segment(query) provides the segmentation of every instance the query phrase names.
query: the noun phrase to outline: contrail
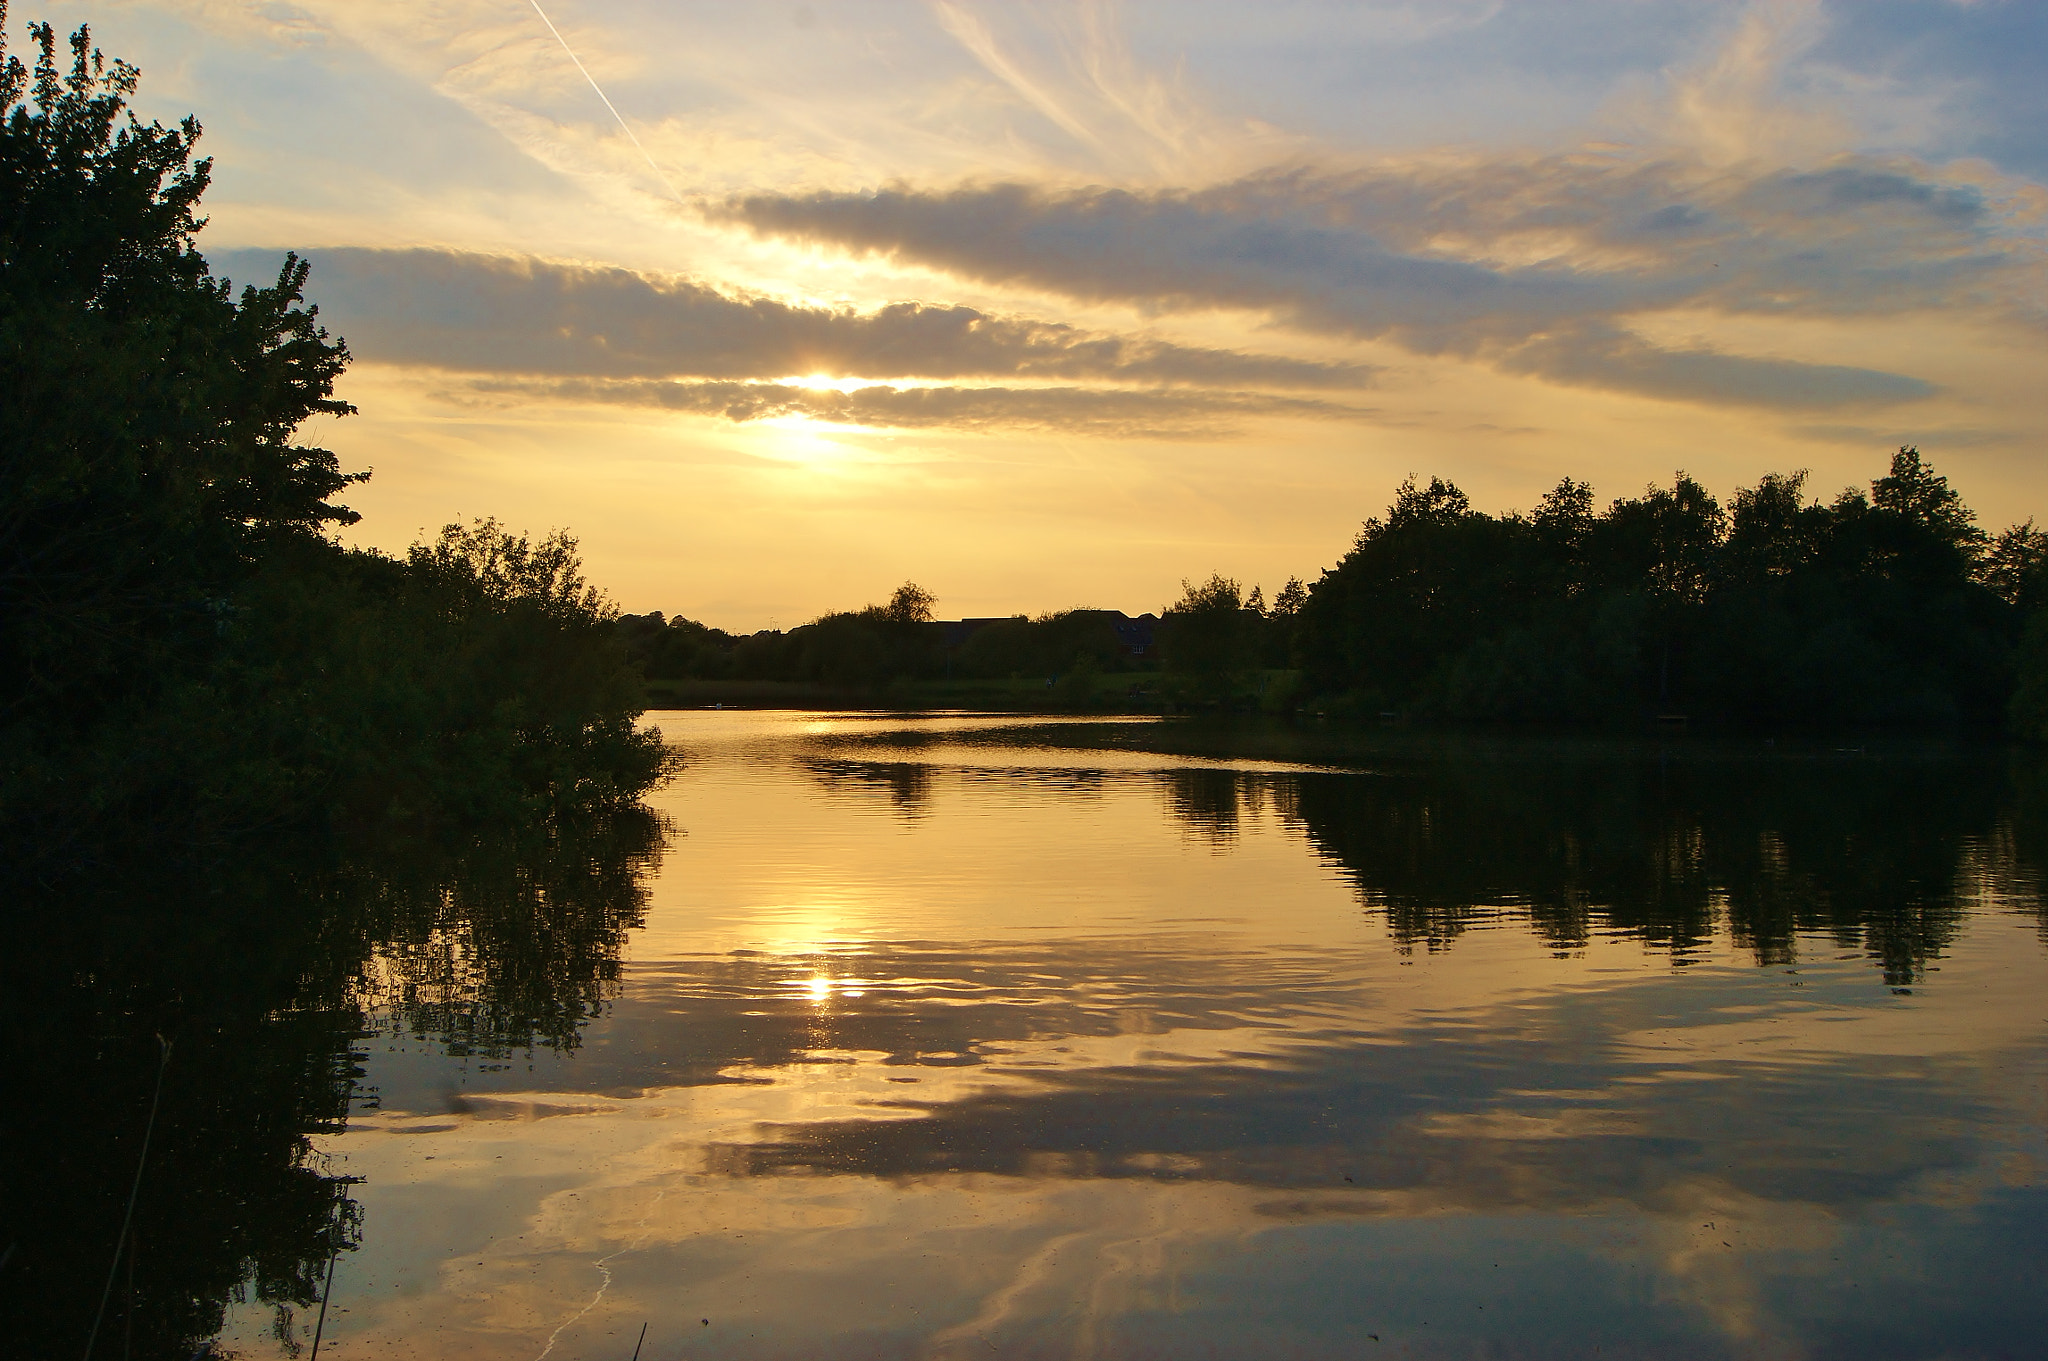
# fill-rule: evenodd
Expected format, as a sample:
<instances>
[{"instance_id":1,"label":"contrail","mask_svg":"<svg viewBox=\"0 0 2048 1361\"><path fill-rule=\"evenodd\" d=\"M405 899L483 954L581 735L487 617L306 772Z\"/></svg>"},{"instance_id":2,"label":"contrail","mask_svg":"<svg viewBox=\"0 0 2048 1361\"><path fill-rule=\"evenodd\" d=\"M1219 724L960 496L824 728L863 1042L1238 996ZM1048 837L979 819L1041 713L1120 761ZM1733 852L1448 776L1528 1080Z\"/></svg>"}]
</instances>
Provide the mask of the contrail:
<instances>
[{"instance_id":1,"label":"contrail","mask_svg":"<svg viewBox=\"0 0 2048 1361\"><path fill-rule=\"evenodd\" d=\"M548 29L606 107L611 112L621 128L657 177L680 204L684 200L673 184L653 159L632 129L540 5L539 0L530 0L532 6Z\"/></svg>"}]
</instances>

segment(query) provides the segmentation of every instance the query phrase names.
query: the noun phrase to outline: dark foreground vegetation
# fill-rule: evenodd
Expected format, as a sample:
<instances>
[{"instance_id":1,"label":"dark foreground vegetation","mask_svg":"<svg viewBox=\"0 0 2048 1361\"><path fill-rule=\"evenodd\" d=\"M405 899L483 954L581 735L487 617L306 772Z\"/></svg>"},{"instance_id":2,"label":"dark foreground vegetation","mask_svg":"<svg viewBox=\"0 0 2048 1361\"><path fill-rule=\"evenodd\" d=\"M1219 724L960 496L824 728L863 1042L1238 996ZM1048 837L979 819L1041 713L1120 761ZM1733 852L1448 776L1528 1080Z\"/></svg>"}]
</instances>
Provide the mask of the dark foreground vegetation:
<instances>
[{"instance_id":1,"label":"dark foreground vegetation","mask_svg":"<svg viewBox=\"0 0 2048 1361\"><path fill-rule=\"evenodd\" d=\"M9 1036L8 1107L0 1116L0 1355L183 1358L207 1354L234 1299L270 1307L284 1351L300 1355L329 1260L355 1242L361 1217L311 1143L367 1100L354 1060L369 1019L486 1057L568 1044L607 996L664 830L636 799L666 768L659 740L636 729L640 687L607 603L581 580L573 539L517 535L490 521L451 527L401 558L339 547L331 531L358 518L337 498L363 479L297 434L310 418L348 413L332 392L349 356L302 301L307 267L293 258L271 284L234 291L194 248L210 163L192 160L198 125L141 124L126 109L137 73L103 61L81 29L66 61L45 25L30 64L6 53L0 2L0 1027Z\"/></svg>"},{"instance_id":2,"label":"dark foreground vegetation","mask_svg":"<svg viewBox=\"0 0 2048 1361\"><path fill-rule=\"evenodd\" d=\"M358 1246L364 1225L346 1177L315 1146L380 1101L359 1068L365 1041L430 1044L486 1070L570 1047L616 991L625 937L641 923L665 831L645 810L625 806L496 827L439 825L410 834L387 823L348 839L247 833L235 845L105 849L89 877L13 889L0 958L0 1022L10 1039L6 1083L15 1096L0 1120L0 1356L186 1359L220 1355L210 1344L236 1302L268 1316L283 1355L303 1355L315 1325L330 1257Z\"/></svg>"},{"instance_id":3,"label":"dark foreground vegetation","mask_svg":"<svg viewBox=\"0 0 2048 1361\"><path fill-rule=\"evenodd\" d=\"M487 521L450 529L401 558L338 547L330 532L359 518L336 499L366 475L344 471L329 451L296 442L307 420L349 412L332 392L349 356L302 301L307 267L293 257L272 284L240 290L213 276L194 243L211 162L192 160L198 125L141 124L126 107L137 73L102 60L81 28L63 61L51 29L37 25L35 61L0 55L0 675L0 824L25 856L48 866L82 858L102 835L230 836L257 824L519 815L631 802L662 770L659 743L635 730L639 692L606 603L579 577L574 541L560 535L536 543Z\"/></svg>"},{"instance_id":4,"label":"dark foreground vegetation","mask_svg":"<svg viewBox=\"0 0 2048 1361\"><path fill-rule=\"evenodd\" d=\"M2031 522L1987 536L1960 497L1914 448L1899 449L1885 474L1824 504L1805 495L1805 474L1769 474L1726 506L1686 475L1597 511L1590 486L1566 479L1529 513L1483 514L1447 481L1404 482L1384 516L1368 519L1351 551L1309 587L1290 580L1271 604L1221 575L1192 585L1157 618L1083 609L997 621L932 622L930 595L907 584L889 605L827 615L795 630L736 637L680 617L625 616L618 629L647 675L658 682L698 682L699 693L746 693L731 682L800 684L910 703L951 691L1043 707L1215 707L1461 721L1618 724L1681 719L1738 728L1937 727L2048 736L2048 540Z\"/></svg>"}]
</instances>

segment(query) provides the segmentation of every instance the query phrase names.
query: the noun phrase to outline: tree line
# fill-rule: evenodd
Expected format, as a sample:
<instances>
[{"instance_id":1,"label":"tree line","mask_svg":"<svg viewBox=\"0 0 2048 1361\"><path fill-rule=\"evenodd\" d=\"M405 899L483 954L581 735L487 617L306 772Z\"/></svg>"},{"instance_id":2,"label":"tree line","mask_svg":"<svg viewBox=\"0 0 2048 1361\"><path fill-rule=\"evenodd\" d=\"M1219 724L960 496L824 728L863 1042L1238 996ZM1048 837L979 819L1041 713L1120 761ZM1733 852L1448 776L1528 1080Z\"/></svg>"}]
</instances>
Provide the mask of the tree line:
<instances>
[{"instance_id":1,"label":"tree line","mask_svg":"<svg viewBox=\"0 0 2048 1361\"><path fill-rule=\"evenodd\" d=\"M1678 715L1742 725L1998 725L2010 716L2021 731L2039 732L2047 636L2040 621L2048 537L2028 523L1988 537L1954 488L1913 448L1901 448L1867 492L1851 487L1826 504L1805 495L1803 473L1769 474L1724 505L1687 475L1596 511L1589 486L1566 479L1527 513L1483 514L1450 482L1403 483L1386 515L1367 521L1351 550L1315 584L1303 609L1296 656L1310 687L1358 710L1411 712L1449 718L1568 721Z\"/></svg>"},{"instance_id":2,"label":"tree line","mask_svg":"<svg viewBox=\"0 0 2048 1361\"><path fill-rule=\"evenodd\" d=\"M735 636L682 617L624 616L617 627L648 677L796 681L853 689L940 678L1058 678L1122 672L1154 679L1165 703L1439 720L1587 724L1682 718L1739 727L1966 726L2048 735L2048 536L2028 522L1988 536L1960 496L1914 447L1901 448L1871 484L1822 502L1805 494L1805 473L1769 474L1724 504L1688 475L1598 509L1590 485L1567 478L1527 512L1483 513L1451 482L1405 480L1385 514L1367 520L1348 553L1309 585L1292 578L1271 601L1222 575L1188 583L1150 629L1153 646L1134 652L1106 610L1074 609L989 623L970 632L932 621L932 595L908 582L888 604L829 614L792 630Z\"/></svg>"}]
</instances>

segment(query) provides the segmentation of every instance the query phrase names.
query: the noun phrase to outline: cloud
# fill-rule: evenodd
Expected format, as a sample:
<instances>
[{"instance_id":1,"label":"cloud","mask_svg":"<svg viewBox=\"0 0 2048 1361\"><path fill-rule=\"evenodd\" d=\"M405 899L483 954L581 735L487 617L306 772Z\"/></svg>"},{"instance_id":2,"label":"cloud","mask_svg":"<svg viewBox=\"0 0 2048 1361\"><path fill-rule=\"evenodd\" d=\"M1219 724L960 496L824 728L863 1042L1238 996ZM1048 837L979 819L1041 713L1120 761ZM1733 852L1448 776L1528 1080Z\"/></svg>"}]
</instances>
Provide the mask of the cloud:
<instances>
[{"instance_id":1,"label":"cloud","mask_svg":"<svg viewBox=\"0 0 2048 1361\"><path fill-rule=\"evenodd\" d=\"M1624 331L1595 324L1541 337L1515 349L1501 359L1501 368L1566 384L1601 387L1681 400L1712 398L1754 406L1796 410L1885 405L1932 396L1937 388L1917 378L1864 368L1745 357L1700 349L1682 350L1659 349Z\"/></svg>"},{"instance_id":2,"label":"cloud","mask_svg":"<svg viewBox=\"0 0 2048 1361\"><path fill-rule=\"evenodd\" d=\"M1254 148L1277 141L1277 133L1253 121L1221 118L1187 87L1184 70L1169 74L1148 68L1135 57L1112 7L1098 0L1034 12L1001 5L976 7L953 0L933 0L932 12L940 27L1012 98L1054 128L1071 144L1066 161L1122 177L1181 179L1196 168L1228 163L1243 165Z\"/></svg>"},{"instance_id":3,"label":"cloud","mask_svg":"<svg viewBox=\"0 0 2048 1361\"><path fill-rule=\"evenodd\" d=\"M1254 416L1360 420L1374 413L1366 409L1322 400L1243 391L1217 391L1180 388L1147 390L1058 387L864 386L845 391L778 383L579 378L541 379L476 378L443 393L453 401L560 401L639 406L748 422L787 416L876 428L1035 429L1120 437L1187 438L1226 435Z\"/></svg>"},{"instance_id":4,"label":"cloud","mask_svg":"<svg viewBox=\"0 0 2048 1361\"><path fill-rule=\"evenodd\" d=\"M980 378L1239 387L1351 389L1368 383L1367 366L1249 354L1089 332L1066 325L987 313L968 307L901 302L866 311L805 306L722 292L689 280L656 278L625 269L436 250L313 250L311 292L328 324L364 359L476 372L615 378L773 379L801 375L906 379ZM216 257L218 268L251 277L273 275L278 251L243 251Z\"/></svg>"},{"instance_id":5,"label":"cloud","mask_svg":"<svg viewBox=\"0 0 2048 1361\"><path fill-rule=\"evenodd\" d=\"M1877 426L1865 424L1826 423L1804 423L1792 427L1792 433L1801 438L1856 447L1863 450L1911 445L1947 450L1971 448L2015 440L2015 431L1945 425L1936 426L1912 425Z\"/></svg>"},{"instance_id":6,"label":"cloud","mask_svg":"<svg viewBox=\"0 0 2048 1361\"><path fill-rule=\"evenodd\" d=\"M1017 183L733 198L708 211L755 234L892 257L983 282L1158 309L1246 308L1303 331L1392 340L1421 355L1454 354L1563 382L1671 398L1793 408L1922 398L1934 387L1905 374L1692 349L1668 352L1628 333L1632 316L1679 309L1758 317L1902 316L1918 309L1966 307L1986 316L2015 316L2032 255L2008 236L1997 204L1976 186L1943 180L1910 163L1849 156L1815 169L1775 169L1583 152L1419 160L1342 173L1285 168L1195 190L1050 190Z\"/></svg>"},{"instance_id":7,"label":"cloud","mask_svg":"<svg viewBox=\"0 0 2048 1361\"><path fill-rule=\"evenodd\" d=\"M1818 41L1826 27L1820 0L1763 0L1745 7L1726 40L1693 67L1666 73L1666 136L1716 161L1734 163L1753 156L1822 147L1833 150L1847 143L1847 130L1841 117L1787 99L1783 86L1788 68Z\"/></svg>"}]
</instances>

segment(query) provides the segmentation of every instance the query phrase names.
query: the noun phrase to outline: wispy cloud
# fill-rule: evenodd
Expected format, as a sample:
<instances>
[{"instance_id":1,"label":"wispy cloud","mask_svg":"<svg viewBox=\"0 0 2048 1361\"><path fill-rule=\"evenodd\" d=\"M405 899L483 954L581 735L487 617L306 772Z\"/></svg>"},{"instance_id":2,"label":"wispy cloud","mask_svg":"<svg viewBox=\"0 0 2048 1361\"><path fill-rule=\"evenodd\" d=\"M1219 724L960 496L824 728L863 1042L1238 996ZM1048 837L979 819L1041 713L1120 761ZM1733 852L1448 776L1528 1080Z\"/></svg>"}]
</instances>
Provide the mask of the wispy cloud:
<instances>
[{"instance_id":1,"label":"wispy cloud","mask_svg":"<svg viewBox=\"0 0 2048 1361\"><path fill-rule=\"evenodd\" d=\"M1073 154L1063 158L1068 165L1129 178L1170 180L1239 160L1283 138L1276 130L1243 120L1226 120L1196 97L1175 74L1147 67L1132 55L1115 7L1102 0L1084 0L1031 13L1029 23L1008 25L1021 31L1005 34L1001 20L1018 18L1015 6L970 5L962 0L933 0L933 12L941 27L1008 94L1071 139Z\"/></svg>"},{"instance_id":2,"label":"wispy cloud","mask_svg":"<svg viewBox=\"0 0 2048 1361\"><path fill-rule=\"evenodd\" d=\"M535 13L608 111L659 181L668 189L671 196L680 200L681 196L667 175L655 161L629 123L582 61L537 0L529 0Z\"/></svg>"},{"instance_id":3,"label":"wispy cloud","mask_svg":"<svg viewBox=\"0 0 2048 1361\"><path fill-rule=\"evenodd\" d=\"M867 386L844 390L774 383L575 378L545 379L475 378L442 390L443 397L460 403L516 404L535 401L637 406L722 418L741 423L788 417L879 428L982 430L1042 430L1103 436L1178 439L1229 435L1251 418L1365 419L1371 411L1331 401L1258 392L1173 389L1136 390L1070 387Z\"/></svg>"},{"instance_id":4,"label":"wispy cloud","mask_svg":"<svg viewBox=\"0 0 2048 1361\"><path fill-rule=\"evenodd\" d=\"M1101 136L1041 83L1004 53L986 23L976 14L959 5L936 0L934 7L943 27L994 76L1052 122L1089 147L1099 149L1103 145Z\"/></svg>"},{"instance_id":5,"label":"wispy cloud","mask_svg":"<svg viewBox=\"0 0 2048 1361\"><path fill-rule=\"evenodd\" d=\"M1793 155L1833 152L1847 143L1850 131L1841 115L1822 102L1789 98L1785 87L1788 68L1815 44L1826 27L1821 0L1762 0L1743 9L1725 40L1698 59L1665 73L1657 117L1664 141L1689 148L1706 160L1731 164L1761 158L1781 163Z\"/></svg>"}]
</instances>

